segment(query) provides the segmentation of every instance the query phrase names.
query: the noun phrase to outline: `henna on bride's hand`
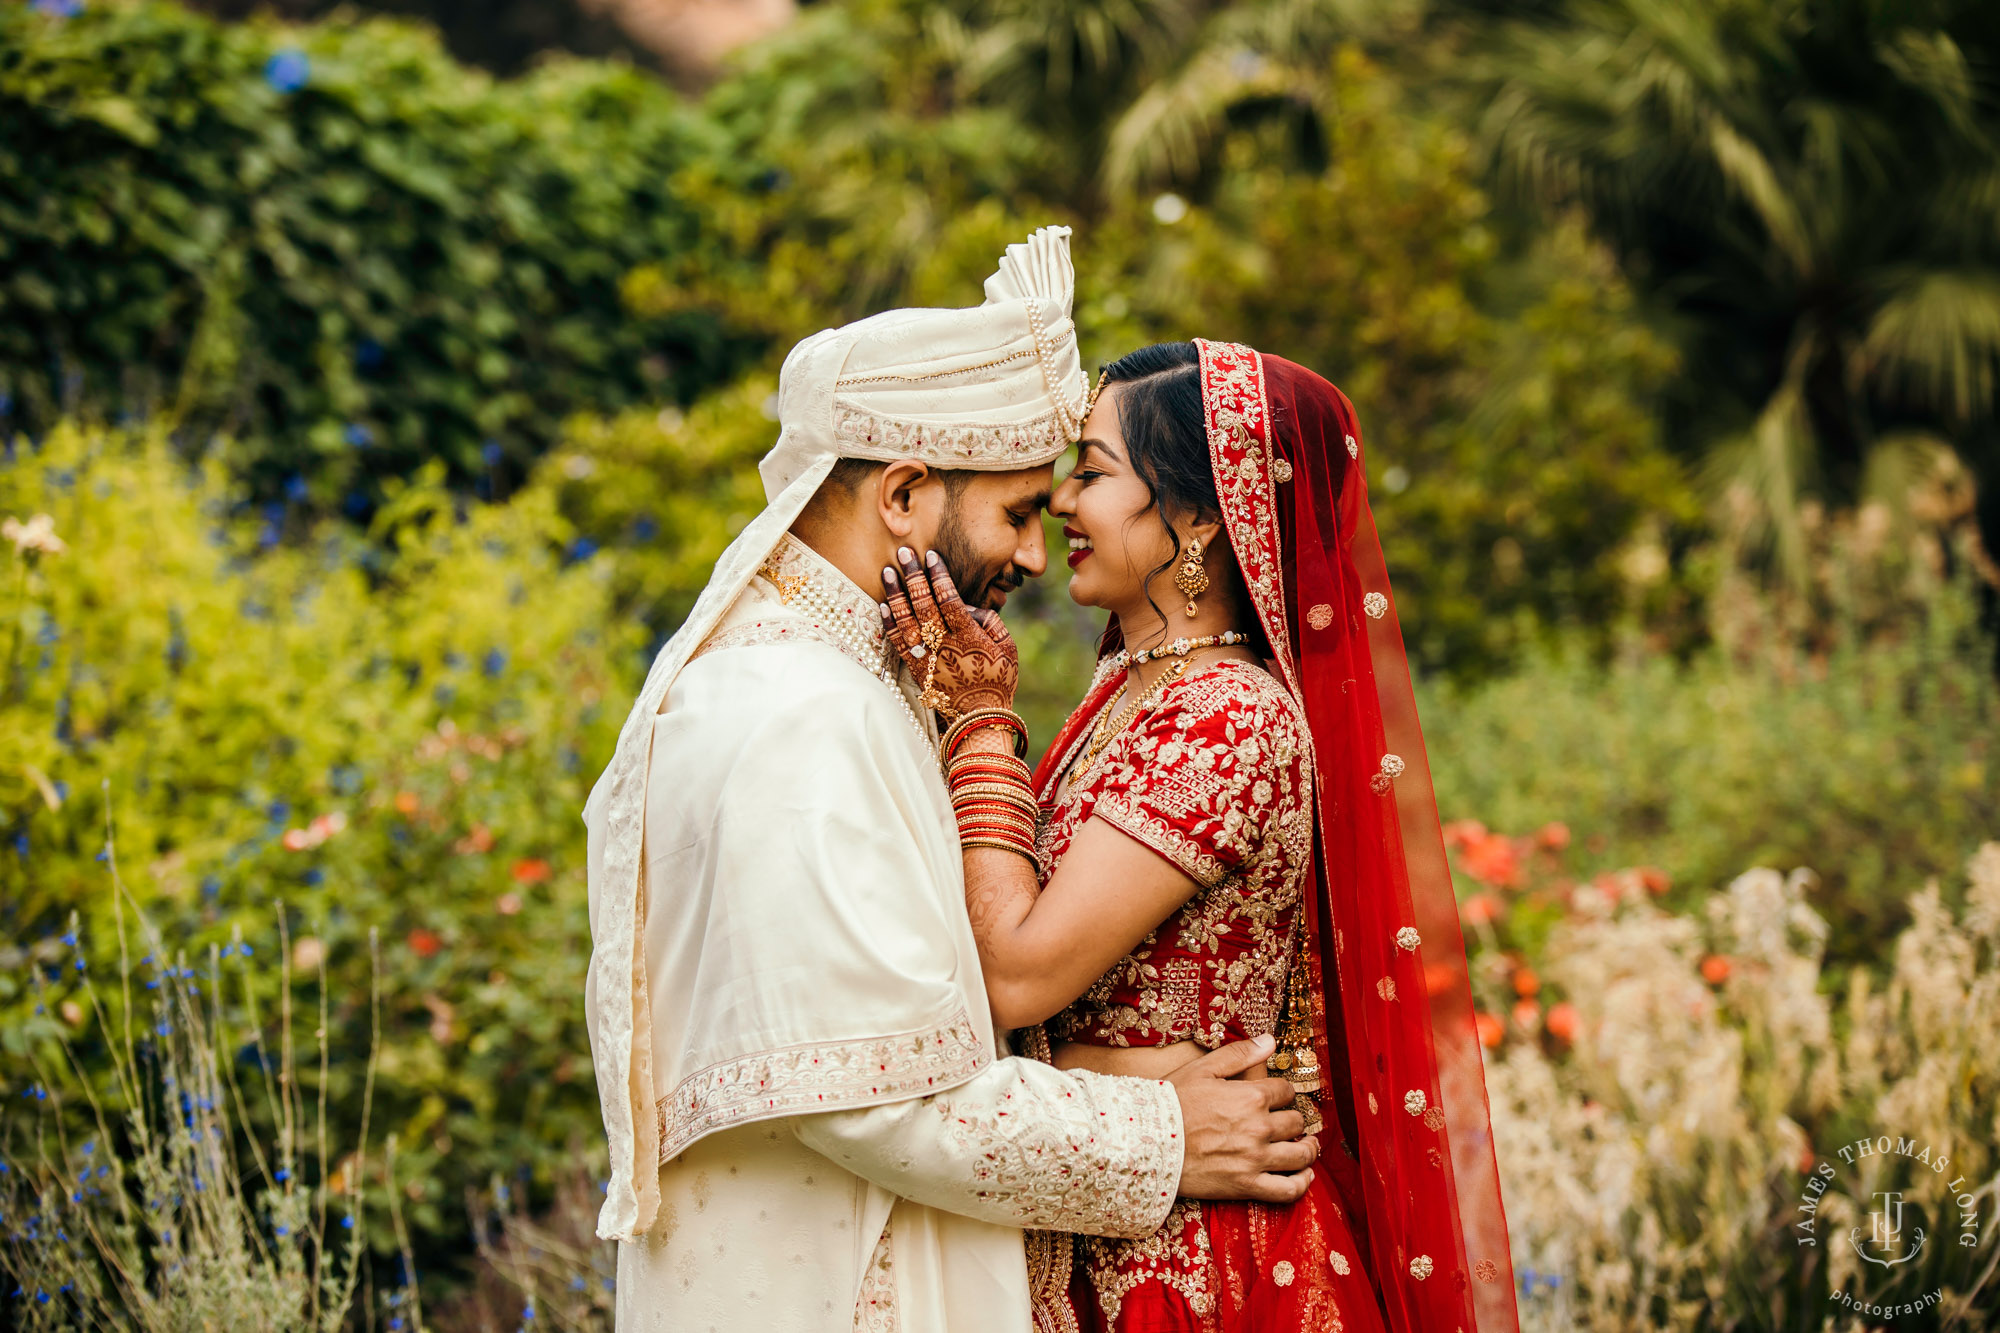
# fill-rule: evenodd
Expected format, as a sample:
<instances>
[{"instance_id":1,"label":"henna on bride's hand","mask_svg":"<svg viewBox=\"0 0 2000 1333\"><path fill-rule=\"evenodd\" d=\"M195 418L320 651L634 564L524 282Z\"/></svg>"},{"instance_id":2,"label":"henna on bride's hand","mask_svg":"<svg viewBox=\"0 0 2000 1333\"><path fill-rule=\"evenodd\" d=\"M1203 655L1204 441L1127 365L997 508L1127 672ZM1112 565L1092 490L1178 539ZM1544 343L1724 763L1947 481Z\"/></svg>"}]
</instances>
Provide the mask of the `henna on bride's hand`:
<instances>
[{"instance_id":1,"label":"henna on bride's hand","mask_svg":"<svg viewBox=\"0 0 2000 1333\"><path fill-rule=\"evenodd\" d=\"M885 567L884 584L888 599L884 611L885 633L914 676L947 700L952 711L962 713L973 709L1011 706L1018 679L1018 650L997 614L967 608L939 557L930 552L923 567L906 547L898 553L903 562L902 574Z\"/></svg>"}]
</instances>

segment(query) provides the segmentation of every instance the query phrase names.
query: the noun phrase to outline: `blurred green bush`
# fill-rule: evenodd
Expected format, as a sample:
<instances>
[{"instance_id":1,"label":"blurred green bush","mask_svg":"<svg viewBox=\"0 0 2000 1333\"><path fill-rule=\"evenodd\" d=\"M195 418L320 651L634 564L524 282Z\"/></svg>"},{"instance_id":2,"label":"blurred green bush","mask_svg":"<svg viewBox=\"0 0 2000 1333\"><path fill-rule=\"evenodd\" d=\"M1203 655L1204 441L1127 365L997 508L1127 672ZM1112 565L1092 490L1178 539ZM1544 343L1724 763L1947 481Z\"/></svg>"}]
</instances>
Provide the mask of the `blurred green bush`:
<instances>
[{"instance_id":1,"label":"blurred green bush","mask_svg":"<svg viewBox=\"0 0 2000 1333\"><path fill-rule=\"evenodd\" d=\"M278 919L288 920L303 1017L317 960L326 960L333 1006L329 1083L340 1143L353 1141L368 1040L368 931L383 932L384 1029L374 1124L400 1134L411 1173L410 1218L424 1233L459 1233L466 1186L563 1161L570 1141L596 1137L596 1097L579 997L588 953L580 811L637 680L639 633L610 611L608 568L585 554L541 492L504 505L461 507L430 472L391 490L368 543L338 524L253 559L255 536L227 518L228 492L215 465L191 474L157 432L135 435L63 426L0 472L0 514L48 514L61 552L7 550L0 596L0 809L6 824L0 858L0 1080L11 1102L27 1083L23 1054L62 1026L85 1055L102 1040L67 990L78 981L57 941L72 909L82 912L81 957L96 976L116 972L117 944L103 854L109 817L125 881L173 947L198 953L240 927L266 1001L277 989ZM28 968L45 968L52 998L39 1008L27 988Z\"/></svg>"},{"instance_id":2,"label":"blurred green bush","mask_svg":"<svg viewBox=\"0 0 2000 1333\"><path fill-rule=\"evenodd\" d=\"M651 77L614 64L564 60L503 84L452 63L425 28L341 17L314 27L219 23L167 3L92 4L69 17L26 4L0 5L0 433L47 431L63 411L165 420L196 450L216 431L241 442L232 459L258 495L367 516L384 480L438 459L461 489L505 493L574 410L683 399L728 375L742 351L706 313L637 317L620 302L619 285L634 264L700 251L703 227L668 181L715 140L706 123Z\"/></svg>"}]
</instances>

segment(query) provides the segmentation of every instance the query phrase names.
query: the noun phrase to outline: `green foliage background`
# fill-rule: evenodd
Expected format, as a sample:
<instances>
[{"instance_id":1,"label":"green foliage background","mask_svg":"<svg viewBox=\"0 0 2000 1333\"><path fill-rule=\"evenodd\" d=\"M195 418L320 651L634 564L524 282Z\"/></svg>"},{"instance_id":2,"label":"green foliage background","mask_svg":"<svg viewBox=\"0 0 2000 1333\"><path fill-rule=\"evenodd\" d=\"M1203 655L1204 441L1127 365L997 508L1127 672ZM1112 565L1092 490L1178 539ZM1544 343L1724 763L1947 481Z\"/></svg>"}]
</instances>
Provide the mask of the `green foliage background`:
<instances>
[{"instance_id":1,"label":"green foliage background","mask_svg":"<svg viewBox=\"0 0 2000 1333\"><path fill-rule=\"evenodd\" d=\"M558 61L517 82L497 83L449 62L427 32L384 21L343 21L308 29L219 24L164 4L94 5L65 20L13 3L0 9L0 373L14 428L40 435L65 411L165 420L189 453L224 452L257 495L367 516L382 480L441 459L460 486L509 489L570 412L688 396L720 379L738 359L727 331L699 313L643 319L620 303L619 286L633 265L698 249L703 228L666 181L715 139L703 122L649 77L613 65Z\"/></svg>"},{"instance_id":2,"label":"green foliage background","mask_svg":"<svg viewBox=\"0 0 2000 1333\"><path fill-rule=\"evenodd\" d=\"M451 1273L467 1260L466 1192L523 1171L541 1192L591 1159L596 1097L578 1003L588 947L579 810L652 650L687 612L718 551L759 507L777 358L801 334L896 302L970 303L1001 247L1043 222L1073 223L1086 363L1165 337L1239 338L1326 372L1358 403L1445 813L1514 833L1565 820L1578 875L1655 863L1689 901L1757 861L1812 865L1838 966L1877 967L1914 876L1951 873L2000 820L1988 563L1970 529L1993 393L1976 281L1884 267L1869 282L1874 315L1798 309L1799 273L1729 289L1764 322L1686 297L1758 265L1776 203L1714 211L1732 244L1681 255L1626 215L1676 223L1640 150L1582 171L1558 150L1604 136L1683 164L1694 149L1644 118L1609 119L1598 83L1565 100L1558 73L1595 51L1608 8L1549 4L1501 29L1475 5L856 0L812 7L692 103L626 67L564 58L502 83L454 65L422 28L343 15L308 27L224 23L144 1L0 10L0 516L49 515L66 551L8 553L0 570L0 1055L1 1139L33 1089L20 1058L62 1029L86 1052L105 1035L64 1009L70 912L94 974L115 958L102 852L108 815L130 887L178 947L249 940L255 984L275 993L278 920L325 955L335 992L334 1117L353 1127L371 927L383 932L386 1012L377 1114L400 1138L420 1261ZM1084 684L1096 625L1048 578L1015 599L1031 726L1046 739ZM1785 122L1783 49L1825 6L1790 6L1710 117ZM1967 273L1987 263L1989 192L1971 167L1952 207ZM1779 352L1795 334L1857 377L1807 393ZM1844 474L1824 420L1862 407L1867 462ZM1938 102L1975 148L1993 102ZM1539 55L1497 74L1459 57L1481 44ZM1927 409L1876 410L1889 383L1937 388ZM1982 50L1961 6L1942 4L1930 30ZM1737 6L1684 3L1712 37ZM1898 130L1874 117L1859 140L1887 154ZM1918 48L1877 32L1876 60Z\"/></svg>"}]
</instances>

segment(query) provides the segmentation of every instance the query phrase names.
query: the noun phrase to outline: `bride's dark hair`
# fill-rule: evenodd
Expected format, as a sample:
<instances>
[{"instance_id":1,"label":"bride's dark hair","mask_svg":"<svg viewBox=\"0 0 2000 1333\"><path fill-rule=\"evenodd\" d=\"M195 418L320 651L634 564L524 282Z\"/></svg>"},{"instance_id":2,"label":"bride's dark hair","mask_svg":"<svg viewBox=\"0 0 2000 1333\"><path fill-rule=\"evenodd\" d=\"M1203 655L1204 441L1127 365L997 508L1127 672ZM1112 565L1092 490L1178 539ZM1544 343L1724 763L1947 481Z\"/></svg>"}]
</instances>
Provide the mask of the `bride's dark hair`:
<instances>
[{"instance_id":1,"label":"bride's dark hair","mask_svg":"<svg viewBox=\"0 0 2000 1333\"><path fill-rule=\"evenodd\" d=\"M1119 415L1129 461L1149 490L1155 513L1169 537L1173 552L1168 560L1149 573L1147 581L1178 564L1182 545L1170 519L1183 514L1201 521L1220 520L1221 510L1207 436L1198 350L1191 341L1153 344L1131 352L1104 368L1103 383L1124 386L1119 398ZM1238 579L1229 582L1243 627L1251 629L1260 645L1263 637Z\"/></svg>"}]
</instances>

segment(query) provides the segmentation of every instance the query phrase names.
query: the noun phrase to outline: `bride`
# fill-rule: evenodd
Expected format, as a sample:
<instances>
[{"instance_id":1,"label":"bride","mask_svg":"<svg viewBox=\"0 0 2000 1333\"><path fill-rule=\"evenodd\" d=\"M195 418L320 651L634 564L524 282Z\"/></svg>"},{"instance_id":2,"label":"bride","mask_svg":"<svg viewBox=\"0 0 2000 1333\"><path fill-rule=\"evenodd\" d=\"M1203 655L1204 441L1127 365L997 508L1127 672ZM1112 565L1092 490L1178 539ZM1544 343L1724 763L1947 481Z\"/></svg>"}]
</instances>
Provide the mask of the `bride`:
<instances>
[{"instance_id":1,"label":"bride","mask_svg":"<svg viewBox=\"0 0 2000 1333\"><path fill-rule=\"evenodd\" d=\"M1323 1150L1293 1204L1175 1202L1158 1232L1142 1240L1031 1235L1037 1329L1113 1331L1514 1330L1518 1322L1461 937L1399 628L1367 499L1358 430L1348 399L1312 371L1238 345L1200 342L1147 346L1105 369L1084 425L1075 469L1049 502L1069 538L1072 599L1110 612L1095 680L1031 777L1020 758L1026 734L1012 710L1015 650L996 614L965 609L938 558L885 572L891 638L949 726L943 749L964 848L966 894L994 1016L1027 1050L1060 1066L1160 1078L1204 1051L1244 1037L1275 1036L1270 1068L1295 1085L1296 1129L1317 1135Z\"/></svg>"}]
</instances>

